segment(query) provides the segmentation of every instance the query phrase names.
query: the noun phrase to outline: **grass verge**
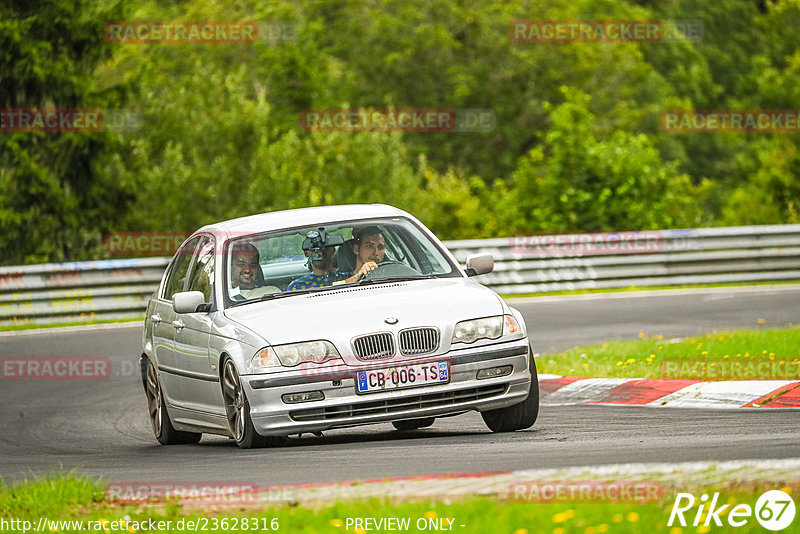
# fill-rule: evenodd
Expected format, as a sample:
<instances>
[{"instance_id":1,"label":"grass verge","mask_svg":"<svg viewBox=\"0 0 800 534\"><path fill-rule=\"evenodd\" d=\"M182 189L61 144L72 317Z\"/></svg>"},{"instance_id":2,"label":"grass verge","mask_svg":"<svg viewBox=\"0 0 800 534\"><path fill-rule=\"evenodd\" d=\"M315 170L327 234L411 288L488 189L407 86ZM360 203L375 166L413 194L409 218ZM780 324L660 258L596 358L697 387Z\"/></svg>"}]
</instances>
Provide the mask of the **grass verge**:
<instances>
[{"instance_id":1,"label":"grass verge","mask_svg":"<svg viewBox=\"0 0 800 534\"><path fill-rule=\"evenodd\" d=\"M672 285L636 286L631 286L616 288L604 288L551 291L511 294L500 293L504 299L527 298L549 296L568 295L629 292L686 289L714 288L727 287L774 286L795 285L800 284L800 280L789 280L785 281L746 282L736 283L712 283L706 284Z\"/></svg>"},{"instance_id":2,"label":"grass verge","mask_svg":"<svg viewBox=\"0 0 800 534\"><path fill-rule=\"evenodd\" d=\"M778 329L722 331L688 338L666 339L661 335L649 335L641 331L638 341L616 341L576 348L560 353L539 356L536 360L538 373L578 376L625 378L674 378L708 380L800 380L800 327Z\"/></svg>"},{"instance_id":3,"label":"grass verge","mask_svg":"<svg viewBox=\"0 0 800 534\"><path fill-rule=\"evenodd\" d=\"M0 332L11 331L16 331L38 329L88 325L105 324L132 322L144 322L144 316L139 317L98 320L77 321L58 323L48 323L44 324L30 323L22 323L10 325L0 325Z\"/></svg>"},{"instance_id":4,"label":"grass verge","mask_svg":"<svg viewBox=\"0 0 800 534\"><path fill-rule=\"evenodd\" d=\"M310 506L298 504L231 509L201 509L163 502L151 505L117 505L104 499L102 483L70 474L32 480L0 488L0 525L7 532L31 532L42 526L39 532L126 532L132 534L143 532L209 532L262 531L294 533L365 533L367 523L358 528L355 519L380 521L395 517L408 527L395 529L410 532L434 531L521 534L544 533L560 534L577 533L585 534L663 532L671 534L728 531L726 512L719 515L724 528L702 526L707 514L697 513L700 495L720 492L720 505L741 503L753 507L763 491L777 489L774 484L752 483L746 485L722 484L717 487L696 487L668 488L651 502L623 501L618 498L603 502L577 499L544 502L532 500L529 492L516 492L512 499L493 497L466 497L458 500L438 499L422 499L404 502L381 499L344 501ZM698 504L685 514L689 527L666 526L678 491L692 493L698 497ZM736 532L764 532L752 515L744 526L736 528ZM798 487L786 485L782 489L791 495L797 493ZM690 526L696 516L700 519L700 527ZM368 529L377 532L390 531L385 527Z\"/></svg>"}]
</instances>

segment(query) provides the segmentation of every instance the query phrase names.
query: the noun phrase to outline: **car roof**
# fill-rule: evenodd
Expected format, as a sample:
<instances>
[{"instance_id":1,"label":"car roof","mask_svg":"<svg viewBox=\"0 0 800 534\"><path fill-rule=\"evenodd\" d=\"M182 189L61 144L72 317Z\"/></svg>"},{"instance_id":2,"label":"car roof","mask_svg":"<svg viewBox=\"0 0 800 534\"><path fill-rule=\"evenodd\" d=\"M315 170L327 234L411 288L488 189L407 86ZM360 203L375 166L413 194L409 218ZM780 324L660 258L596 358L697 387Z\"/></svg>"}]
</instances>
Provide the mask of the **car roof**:
<instances>
[{"instance_id":1,"label":"car roof","mask_svg":"<svg viewBox=\"0 0 800 534\"><path fill-rule=\"evenodd\" d=\"M385 217L410 216L405 212L397 208L383 204L355 204L349 205L321 206L277 211L243 217L211 224L198 229L195 233L208 232L218 235L237 236L303 226L309 226L339 221Z\"/></svg>"}]
</instances>

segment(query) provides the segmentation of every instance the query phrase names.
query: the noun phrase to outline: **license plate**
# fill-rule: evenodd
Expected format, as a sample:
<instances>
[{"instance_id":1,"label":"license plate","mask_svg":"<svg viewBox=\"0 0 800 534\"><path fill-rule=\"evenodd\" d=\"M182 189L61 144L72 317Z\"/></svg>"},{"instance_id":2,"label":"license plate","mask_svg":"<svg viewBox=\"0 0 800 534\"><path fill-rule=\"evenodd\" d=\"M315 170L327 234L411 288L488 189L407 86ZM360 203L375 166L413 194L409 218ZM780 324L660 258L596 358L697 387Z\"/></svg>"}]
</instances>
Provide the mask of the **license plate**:
<instances>
[{"instance_id":1,"label":"license plate","mask_svg":"<svg viewBox=\"0 0 800 534\"><path fill-rule=\"evenodd\" d=\"M377 370L359 371L356 377L356 387L358 393L367 393L416 387L433 384L446 383L450 380L448 365L446 361L441 361L402 366Z\"/></svg>"}]
</instances>

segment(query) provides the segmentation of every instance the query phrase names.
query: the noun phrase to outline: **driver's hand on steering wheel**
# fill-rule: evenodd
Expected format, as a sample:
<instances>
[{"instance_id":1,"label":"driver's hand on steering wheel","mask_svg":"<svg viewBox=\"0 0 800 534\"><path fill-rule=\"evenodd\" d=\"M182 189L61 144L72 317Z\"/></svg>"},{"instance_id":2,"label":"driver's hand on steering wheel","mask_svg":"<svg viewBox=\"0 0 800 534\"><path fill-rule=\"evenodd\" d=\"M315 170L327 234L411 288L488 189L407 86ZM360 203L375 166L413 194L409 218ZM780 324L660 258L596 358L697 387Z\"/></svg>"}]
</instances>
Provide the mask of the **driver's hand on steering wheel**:
<instances>
[{"instance_id":1,"label":"driver's hand on steering wheel","mask_svg":"<svg viewBox=\"0 0 800 534\"><path fill-rule=\"evenodd\" d=\"M373 261L368 261L362 266L357 275L359 279L363 277L367 276L378 267L377 263Z\"/></svg>"}]
</instances>

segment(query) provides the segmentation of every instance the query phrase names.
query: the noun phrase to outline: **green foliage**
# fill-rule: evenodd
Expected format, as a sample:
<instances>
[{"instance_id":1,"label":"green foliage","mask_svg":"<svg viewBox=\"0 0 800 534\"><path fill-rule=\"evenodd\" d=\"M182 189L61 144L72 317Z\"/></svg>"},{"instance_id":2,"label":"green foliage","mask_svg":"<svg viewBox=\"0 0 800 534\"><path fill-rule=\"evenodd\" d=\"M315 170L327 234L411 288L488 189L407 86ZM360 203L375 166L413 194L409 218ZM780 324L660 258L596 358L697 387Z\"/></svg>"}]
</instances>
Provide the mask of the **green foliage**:
<instances>
[{"instance_id":1,"label":"green foliage","mask_svg":"<svg viewBox=\"0 0 800 534\"><path fill-rule=\"evenodd\" d=\"M382 202L410 210L445 239L507 236L514 232L576 230L588 231L796 221L799 198L797 134L667 134L659 127L660 112L670 109L800 109L800 46L795 30L800 17L800 0L758 3L747 0L638 2L619 0L556 0L545 4L519 0L501 3L447 0L327 1L188 0L168 3L145 0L124 3L46 0L35 9L18 0L0 5L0 107L124 107L138 109L145 121L137 132L3 133L0 142L0 245L3 263L73 260L102 256L100 236L110 230L189 232L208 222L257 212L318 204ZM334 108L479 108L494 111L497 126L490 132L307 132L298 123L303 110ZM703 38L653 43L521 43L509 39L509 22L519 19L694 19L704 24ZM107 44L103 39L103 22L123 20L244 20L292 25L291 38L281 43L231 44Z\"/></svg>"},{"instance_id":2,"label":"green foliage","mask_svg":"<svg viewBox=\"0 0 800 534\"><path fill-rule=\"evenodd\" d=\"M4 237L0 242L0 256L6 264L87 258L97 255L102 229L112 223L128 204L130 195L98 168L102 154L109 150L120 150L113 137L105 133L4 132L0 138L0 232ZM93 77L95 67L110 56L110 49L99 30L96 20L120 15L116 7L99 12L85 3L66 0L44 0L34 7L21 2L0 4L0 109L29 108L102 108L119 99L118 88L107 88L102 92L97 92Z\"/></svg>"},{"instance_id":3,"label":"green foliage","mask_svg":"<svg viewBox=\"0 0 800 534\"><path fill-rule=\"evenodd\" d=\"M687 175L678 173L676 163L663 163L648 137L617 130L607 140L598 140L593 131L594 116L588 111L590 97L572 88L563 87L562 91L567 102L557 106L546 105L545 109L551 112L552 125L544 136L545 144L530 151L521 161L513 176L512 194L516 197L518 215L514 231L531 230L524 225L532 224L534 229L552 231L601 231L635 229L650 229L692 226L701 220L696 200L697 188L693 187Z\"/></svg>"},{"instance_id":4,"label":"green foliage","mask_svg":"<svg viewBox=\"0 0 800 534\"><path fill-rule=\"evenodd\" d=\"M758 155L760 164L757 169L749 178L748 182L735 190L724 209L722 222L730 224L800 224L800 182L797 177L800 173L800 154L796 145L791 139L778 138L773 140L759 142Z\"/></svg>"}]
</instances>

